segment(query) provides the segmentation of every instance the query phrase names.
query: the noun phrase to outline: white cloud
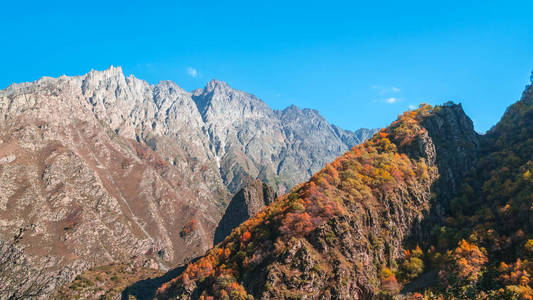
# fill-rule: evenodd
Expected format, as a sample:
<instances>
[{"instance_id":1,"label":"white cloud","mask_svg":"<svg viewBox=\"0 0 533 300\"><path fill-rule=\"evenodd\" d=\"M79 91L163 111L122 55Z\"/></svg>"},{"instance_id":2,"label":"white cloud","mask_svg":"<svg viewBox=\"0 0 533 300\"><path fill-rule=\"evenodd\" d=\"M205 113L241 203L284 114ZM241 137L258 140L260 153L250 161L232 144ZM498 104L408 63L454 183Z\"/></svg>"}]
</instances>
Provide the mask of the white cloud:
<instances>
[{"instance_id":1,"label":"white cloud","mask_svg":"<svg viewBox=\"0 0 533 300\"><path fill-rule=\"evenodd\" d=\"M188 75L194 78L198 77L198 71L195 69L191 67L188 67L187 70Z\"/></svg>"},{"instance_id":2,"label":"white cloud","mask_svg":"<svg viewBox=\"0 0 533 300\"><path fill-rule=\"evenodd\" d=\"M373 85L369 87L380 95L376 98L380 100L373 100L376 102L391 104L404 101L403 97L402 99L401 89L395 86L385 86Z\"/></svg>"},{"instance_id":3,"label":"white cloud","mask_svg":"<svg viewBox=\"0 0 533 300\"><path fill-rule=\"evenodd\" d=\"M370 89L377 90L377 91L379 95L383 95L397 93L401 92L401 89L397 87L393 86L389 87L385 87L376 85L372 85Z\"/></svg>"},{"instance_id":4,"label":"white cloud","mask_svg":"<svg viewBox=\"0 0 533 300\"><path fill-rule=\"evenodd\" d=\"M412 110L416 109L416 106L411 104L408 106L408 109Z\"/></svg>"},{"instance_id":5,"label":"white cloud","mask_svg":"<svg viewBox=\"0 0 533 300\"><path fill-rule=\"evenodd\" d=\"M394 97L389 97L391 98L388 98L384 101L386 102L390 104L391 104L395 103L399 101L399 99Z\"/></svg>"}]
</instances>

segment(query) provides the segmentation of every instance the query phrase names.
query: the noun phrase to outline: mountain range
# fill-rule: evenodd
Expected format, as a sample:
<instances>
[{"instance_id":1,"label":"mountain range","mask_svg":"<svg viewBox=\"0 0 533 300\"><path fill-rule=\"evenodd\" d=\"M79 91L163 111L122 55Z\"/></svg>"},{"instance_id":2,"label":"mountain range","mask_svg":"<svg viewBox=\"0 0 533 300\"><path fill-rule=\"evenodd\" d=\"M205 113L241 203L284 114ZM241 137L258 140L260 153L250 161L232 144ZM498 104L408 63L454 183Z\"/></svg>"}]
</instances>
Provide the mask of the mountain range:
<instances>
[{"instance_id":1,"label":"mountain range","mask_svg":"<svg viewBox=\"0 0 533 300\"><path fill-rule=\"evenodd\" d=\"M533 299L533 91L533 85L527 85L521 99L508 108L500 121L485 134L478 134L461 105L450 102L435 106L425 104L403 113L387 127L379 130L362 129L354 132L329 124L317 111L291 106L282 111L273 110L255 96L230 88L226 83L213 80L204 88L188 92L169 81L151 85L113 68L76 77L44 78L32 83L14 84L0 92L0 298L213 299Z\"/></svg>"},{"instance_id":2,"label":"mountain range","mask_svg":"<svg viewBox=\"0 0 533 300\"><path fill-rule=\"evenodd\" d=\"M329 124L317 111L291 106L281 111L273 110L255 96L232 88L224 82L212 80L204 88L188 92L168 80L153 85L132 76L125 77L120 67L102 71L93 71L81 76L45 77L30 83L13 84L0 92L0 298L44 298L63 285L71 282L77 275L90 268L116 263L128 263L135 267L165 270L190 261L212 247L216 229L221 228L217 239L222 239L235 227L273 199L256 206L244 207L243 214L225 211L230 201L238 207L252 202L232 195L250 195L250 184L268 185L268 195L283 194L298 183L306 180L325 165L355 145L371 137L377 130L361 129L354 132ZM228 217L219 225L223 215Z\"/></svg>"}]
</instances>

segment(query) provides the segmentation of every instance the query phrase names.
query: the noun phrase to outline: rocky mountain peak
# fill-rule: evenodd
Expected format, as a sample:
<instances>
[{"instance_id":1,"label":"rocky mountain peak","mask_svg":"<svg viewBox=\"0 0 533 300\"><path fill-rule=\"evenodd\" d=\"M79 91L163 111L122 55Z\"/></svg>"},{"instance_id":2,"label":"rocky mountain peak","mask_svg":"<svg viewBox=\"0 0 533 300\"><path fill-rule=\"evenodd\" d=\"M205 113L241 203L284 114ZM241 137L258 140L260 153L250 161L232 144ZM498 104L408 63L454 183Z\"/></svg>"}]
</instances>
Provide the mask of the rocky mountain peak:
<instances>
[{"instance_id":1,"label":"rocky mountain peak","mask_svg":"<svg viewBox=\"0 0 533 300\"><path fill-rule=\"evenodd\" d=\"M169 80L162 80L164 81L160 81L156 86L156 87L168 89L170 94L171 93L186 94L191 94L182 88L174 82Z\"/></svg>"},{"instance_id":2,"label":"rocky mountain peak","mask_svg":"<svg viewBox=\"0 0 533 300\"><path fill-rule=\"evenodd\" d=\"M301 124L305 123L307 125L303 127L312 126L319 128L323 127L329 129L330 131L331 127L324 117L316 110L307 108L302 109L295 105L290 105L279 113L278 114L281 120L284 124L289 124L294 123Z\"/></svg>"},{"instance_id":3,"label":"rocky mountain peak","mask_svg":"<svg viewBox=\"0 0 533 300\"><path fill-rule=\"evenodd\" d=\"M290 105L281 111L282 112L284 112L289 113L287 112L301 113L301 109L297 106L293 104Z\"/></svg>"},{"instance_id":4,"label":"rocky mountain peak","mask_svg":"<svg viewBox=\"0 0 533 300\"><path fill-rule=\"evenodd\" d=\"M206 122L211 122L219 116L224 116L226 119L234 121L239 118L247 118L260 112L272 114L272 110L264 102L253 95L232 88L225 82L214 79L207 83L204 89L194 91L192 96L197 105L199 111Z\"/></svg>"},{"instance_id":5,"label":"rocky mountain peak","mask_svg":"<svg viewBox=\"0 0 533 300\"><path fill-rule=\"evenodd\" d=\"M204 89L205 92L215 92L223 93L231 90L231 88L226 82L215 79L213 79L207 83Z\"/></svg>"},{"instance_id":6,"label":"rocky mountain peak","mask_svg":"<svg viewBox=\"0 0 533 300\"><path fill-rule=\"evenodd\" d=\"M116 66L110 65L111 66L107 69L101 71L92 69L91 70L89 73L98 73L103 74L109 76L124 76L122 67L120 66L114 67Z\"/></svg>"},{"instance_id":7,"label":"rocky mountain peak","mask_svg":"<svg viewBox=\"0 0 533 300\"><path fill-rule=\"evenodd\" d=\"M292 104L287 107L281 111L282 116L283 115L290 116L298 115L303 116L308 115L320 115L318 111L318 110L307 108L303 108L303 109L293 104Z\"/></svg>"},{"instance_id":8,"label":"rocky mountain peak","mask_svg":"<svg viewBox=\"0 0 533 300\"><path fill-rule=\"evenodd\" d=\"M84 81L91 82L89 83L104 82L117 81L123 84L126 82L126 78L121 67L115 67L111 65L108 69L100 71L96 70L92 70L84 76Z\"/></svg>"}]
</instances>

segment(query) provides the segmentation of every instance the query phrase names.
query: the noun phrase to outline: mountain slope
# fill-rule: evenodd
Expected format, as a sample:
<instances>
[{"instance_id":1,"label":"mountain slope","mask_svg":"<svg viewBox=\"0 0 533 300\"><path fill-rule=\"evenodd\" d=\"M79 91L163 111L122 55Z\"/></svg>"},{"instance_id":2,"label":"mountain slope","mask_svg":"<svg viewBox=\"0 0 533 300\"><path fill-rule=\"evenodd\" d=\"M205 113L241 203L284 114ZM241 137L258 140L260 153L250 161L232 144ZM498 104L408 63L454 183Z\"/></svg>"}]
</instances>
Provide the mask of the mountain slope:
<instances>
[{"instance_id":1,"label":"mountain slope","mask_svg":"<svg viewBox=\"0 0 533 300\"><path fill-rule=\"evenodd\" d=\"M426 236L420 224L432 215L430 211L437 199L432 196L432 185L447 184L441 180L452 180L456 186L474 163L466 161L466 165L450 163L451 158L476 156L478 141L471 122L458 105L449 104L433 108L425 104L415 111L407 112L389 127L381 131L370 140L346 153L313 176L309 181L298 186L237 228L221 243L196 262L189 265L183 274L160 288L156 297L163 299L177 297L184 299L212 296L219 298L245 299L251 297L269 299L312 297L343 299L365 299L382 294L395 294L399 287L390 270L396 268L396 261L403 257L403 242L412 236ZM464 147L457 147L441 144L444 136L455 140ZM442 118L454 124L424 127L424 124L441 124ZM442 166L447 166L451 176L440 176Z\"/></svg>"},{"instance_id":2,"label":"mountain slope","mask_svg":"<svg viewBox=\"0 0 533 300\"><path fill-rule=\"evenodd\" d=\"M0 174L0 207L2 260L2 297L25 297L29 295L47 295L58 285L69 281L79 272L90 267L118 261L132 261L139 265L162 268L203 251L211 244L213 232L223 206L212 200L223 199L225 191L221 183L216 190L217 182L204 181L200 172L185 171L171 164L147 146L127 137L128 126L122 124L125 136L118 135L102 120L96 117L105 106L102 102L79 101L85 96L83 86L88 85L93 75L82 78L45 79L35 84L10 88L0 100L2 140ZM188 240L177 238L181 229L189 219L199 219L198 234ZM109 87L113 81L113 74L103 74L105 78L97 83ZM177 214L182 215L180 220L173 217ZM188 161L180 160L180 164L186 165ZM16 252L18 258L9 255Z\"/></svg>"}]
</instances>

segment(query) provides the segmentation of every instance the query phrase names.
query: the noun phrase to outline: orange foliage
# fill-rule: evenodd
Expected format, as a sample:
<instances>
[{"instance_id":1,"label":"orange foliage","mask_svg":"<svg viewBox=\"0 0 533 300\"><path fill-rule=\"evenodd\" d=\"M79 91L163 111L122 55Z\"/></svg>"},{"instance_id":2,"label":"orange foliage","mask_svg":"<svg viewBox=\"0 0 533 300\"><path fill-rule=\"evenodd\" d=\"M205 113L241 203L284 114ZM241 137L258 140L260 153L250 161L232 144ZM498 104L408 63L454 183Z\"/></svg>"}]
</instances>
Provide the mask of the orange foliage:
<instances>
[{"instance_id":1,"label":"orange foliage","mask_svg":"<svg viewBox=\"0 0 533 300\"><path fill-rule=\"evenodd\" d=\"M469 281L476 281L480 274L481 269L488 261L488 260L484 253L474 244L468 243L463 239L459 244L459 246L455 249L453 257L458 267L458 274L459 278L465 279Z\"/></svg>"},{"instance_id":2,"label":"orange foliage","mask_svg":"<svg viewBox=\"0 0 533 300\"><path fill-rule=\"evenodd\" d=\"M501 274L498 278L503 284L508 285L517 285L526 286L531 284L531 276L528 270L529 263L523 263L519 257L514 264L508 265L503 262L499 264L498 270Z\"/></svg>"},{"instance_id":3,"label":"orange foliage","mask_svg":"<svg viewBox=\"0 0 533 300\"><path fill-rule=\"evenodd\" d=\"M241 237L241 241L244 242L248 242L251 238L251 233L249 231L245 231L242 235Z\"/></svg>"},{"instance_id":4,"label":"orange foliage","mask_svg":"<svg viewBox=\"0 0 533 300\"><path fill-rule=\"evenodd\" d=\"M416 292L409 296L411 297L407 298L410 300L420 300L424 299L424 295L421 294L417 292Z\"/></svg>"},{"instance_id":5,"label":"orange foliage","mask_svg":"<svg viewBox=\"0 0 533 300\"><path fill-rule=\"evenodd\" d=\"M468 242L463 239L459 243L457 248L453 252L449 250L448 254L452 261L452 264L446 266L446 269L441 271L439 274L444 284L449 284L449 278L454 277L461 281L468 283L475 283L480 278L482 269L488 261L486 256L479 247L474 244Z\"/></svg>"}]
</instances>

